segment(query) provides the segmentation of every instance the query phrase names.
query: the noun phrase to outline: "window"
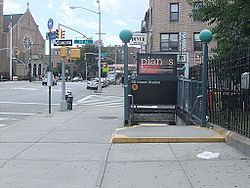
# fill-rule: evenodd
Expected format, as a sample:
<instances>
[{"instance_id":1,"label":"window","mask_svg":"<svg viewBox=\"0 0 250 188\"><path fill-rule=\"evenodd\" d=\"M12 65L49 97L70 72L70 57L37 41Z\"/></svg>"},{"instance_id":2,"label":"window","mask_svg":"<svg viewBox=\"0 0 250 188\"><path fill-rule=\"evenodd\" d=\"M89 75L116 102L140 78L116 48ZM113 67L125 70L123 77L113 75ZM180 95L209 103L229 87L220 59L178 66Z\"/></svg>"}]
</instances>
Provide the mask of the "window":
<instances>
[{"instance_id":1,"label":"window","mask_svg":"<svg viewBox=\"0 0 250 188\"><path fill-rule=\"evenodd\" d=\"M153 23L153 11L151 7L150 20L150 25L154 24Z\"/></svg>"},{"instance_id":2,"label":"window","mask_svg":"<svg viewBox=\"0 0 250 188\"><path fill-rule=\"evenodd\" d=\"M179 40L179 35L176 33L169 33L165 34L161 34L161 51L178 51L178 46L179 42L178 38Z\"/></svg>"},{"instance_id":3,"label":"window","mask_svg":"<svg viewBox=\"0 0 250 188\"><path fill-rule=\"evenodd\" d=\"M194 51L202 51L202 43L200 39L199 38L199 33L194 33Z\"/></svg>"},{"instance_id":4,"label":"window","mask_svg":"<svg viewBox=\"0 0 250 188\"><path fill-rule=\"evenodd\" d=\"M194 13L198 12L201 7L202 9L203 3L201 2L195 2L194 4L193 11ZM200 20L196 17L194 17L193 19L194 21L198 21Z\"/></svg>"},{"instance_id":5,"label":"window","mask_svg":"<svg viewBox=\"0 0 250 188\"><path fill-rule=\"evenodd\" d=\"M170 21L178 21L179 19L179 4L177 3L171 3L170 6Z\"/></svg>"}]
</instances>

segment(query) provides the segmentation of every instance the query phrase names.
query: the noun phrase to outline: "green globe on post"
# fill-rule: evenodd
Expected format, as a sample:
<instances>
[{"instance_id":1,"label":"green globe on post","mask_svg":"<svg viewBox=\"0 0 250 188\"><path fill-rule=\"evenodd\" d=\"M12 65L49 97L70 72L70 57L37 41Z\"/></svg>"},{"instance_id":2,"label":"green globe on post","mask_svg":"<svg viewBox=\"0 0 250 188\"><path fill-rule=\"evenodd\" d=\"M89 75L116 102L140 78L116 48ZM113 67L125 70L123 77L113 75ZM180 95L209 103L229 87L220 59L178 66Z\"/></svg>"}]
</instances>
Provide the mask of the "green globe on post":
<instances>
[{"instance_id":1,"label":"green globe on post","mask_svg":"<svg viewBox=\"0 0 250 188\"><path fill-rule=\"evenodd\" d=\"M124 62L124 126L130 126L130 106L131 105L129 101L129 91L128 86L129 88L128 75L128 43L132 37L133 35L131 31L126 29L125 29L121 31L119 35L120 38L124 44L123 46Z\"/></svg>"},{"instance_id":2,"label":"green globe on post","mask_svg":"<svg viewBox=\"0 0 250 188\"><path fill-rule=\"evenodd\" d=\"M211 31L207 29L205 29L201 31L199 35L199 39L203 42L206 42L207 43L211 41L213 37L213 35Z\"/></svg>"},{"instance_id":3,"label":"green globe on post","mask_svg":"<svg viewBox=\"0 0 250 188\"><path fill-rule=\"evenodd\" d=\"M119 35L120 39L124 42L129 42L132 37L133 34L132 33L130 30L125 29L121 31Z\"/></svg>"}]
</instances>

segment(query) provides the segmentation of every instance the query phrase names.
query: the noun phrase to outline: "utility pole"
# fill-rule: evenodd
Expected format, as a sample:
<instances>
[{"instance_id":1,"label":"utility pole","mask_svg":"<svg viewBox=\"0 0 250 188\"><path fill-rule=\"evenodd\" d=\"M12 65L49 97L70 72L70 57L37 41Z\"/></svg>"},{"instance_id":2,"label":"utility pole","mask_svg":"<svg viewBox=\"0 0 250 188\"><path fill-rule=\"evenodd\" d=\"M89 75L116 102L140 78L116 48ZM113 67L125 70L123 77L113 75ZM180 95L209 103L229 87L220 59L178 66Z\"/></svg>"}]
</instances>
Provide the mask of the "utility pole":
<instances>
[{"instance_id":1,"label":"utility pole","mask_svg":"<svg viewBox=\"0 0 250 188\"><path fill-rule=\"evenodd\" d=\"M13 71L12 73L13 67L12 57L13 55L13 48L12 50L13 46L12 42L13 44L12 40L13 30L12 15L11 14L11 19L9 27L10 29L10 65L9 70L10 68L9 72L10 76L9 74L10 78L10 81L14 80L13 79Z\"/></svg>"}]
</instances>

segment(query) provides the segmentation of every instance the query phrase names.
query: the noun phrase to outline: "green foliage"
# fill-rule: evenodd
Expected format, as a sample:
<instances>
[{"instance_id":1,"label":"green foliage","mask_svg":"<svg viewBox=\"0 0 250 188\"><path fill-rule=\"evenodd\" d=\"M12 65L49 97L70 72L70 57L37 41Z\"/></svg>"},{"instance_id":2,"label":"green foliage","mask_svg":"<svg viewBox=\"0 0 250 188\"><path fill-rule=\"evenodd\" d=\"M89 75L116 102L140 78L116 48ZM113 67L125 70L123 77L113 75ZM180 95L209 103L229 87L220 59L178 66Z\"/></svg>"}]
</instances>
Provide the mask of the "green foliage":
<instances>
[{"instance_id":1,"label":"green foliage","mask_svg":"<svg viewBox=\"0 0 250 188\"><path fill-rule=\"evenodd\" d=\"M250 40L250 0L199 0L199 2L202 2L203 6L197 9L193 9L191 16L196 20L199 20L203 22L209 22L207 23L213 26L212 31L216 40L217 40L219 45L217 49L215 49L219 56L224 56L231 52L237 48L249 46ZM192 7L194 4L198 0L187 0Z\"/></svg>"}]
</instances>

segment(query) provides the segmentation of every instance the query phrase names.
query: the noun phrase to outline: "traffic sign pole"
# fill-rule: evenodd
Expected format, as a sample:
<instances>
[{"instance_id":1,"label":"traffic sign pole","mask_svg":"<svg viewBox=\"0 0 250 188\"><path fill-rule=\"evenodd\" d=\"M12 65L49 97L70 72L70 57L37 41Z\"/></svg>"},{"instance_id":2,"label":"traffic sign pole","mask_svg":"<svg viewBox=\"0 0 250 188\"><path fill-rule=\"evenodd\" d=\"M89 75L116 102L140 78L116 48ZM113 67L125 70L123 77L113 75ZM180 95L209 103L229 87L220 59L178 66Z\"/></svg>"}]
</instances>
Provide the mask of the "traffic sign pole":
<instances>
[{"instance_id":1,"label":"traffic sign pole","mask_svg":"<svg viewBox=\"0 0 250 188\"><path fill-rule=\"evenodd\" d=\"M52 62L51 57L51 37L52 33L51 31L53 28L53 20L51 17L48 21L49 38L49 65L48 70L50 73L51 69L51 60ZM49 113L51 113L51 92L52 94L51 88L52 90L51 85L49 85Z\"/></svg>"},{"instance_id":2,"label":"traffic sign pole","mask_svg":"<svg viewBox=\"0 0 250 188\"><path fill-rule=\"evenodd\" d=\"M51 69L51 38L49 38L49 66L48 70L50 73ZM51 90L51 88L52 90L51 85L49 85L49 113L51 113L51 92L52 94Z\"/></svg>"}]
</instances>

